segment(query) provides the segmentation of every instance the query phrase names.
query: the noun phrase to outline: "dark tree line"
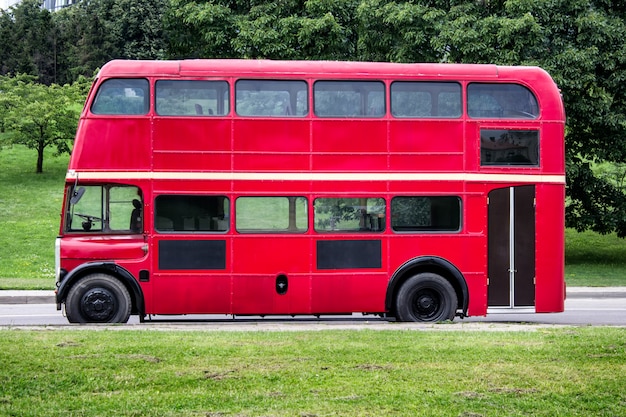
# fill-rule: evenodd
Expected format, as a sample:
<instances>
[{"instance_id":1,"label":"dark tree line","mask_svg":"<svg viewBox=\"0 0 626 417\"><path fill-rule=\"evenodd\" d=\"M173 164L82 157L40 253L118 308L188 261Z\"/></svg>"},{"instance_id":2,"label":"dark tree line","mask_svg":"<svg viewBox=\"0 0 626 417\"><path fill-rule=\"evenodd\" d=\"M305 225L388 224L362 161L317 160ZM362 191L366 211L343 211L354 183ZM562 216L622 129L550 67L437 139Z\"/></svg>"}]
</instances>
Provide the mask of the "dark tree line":
<instances>
[{"instance_id":1,"label":"dark tree line","mask_svg":"<svg viewBox=\"0 0 626 417\"><path fill-rule=\"evenodd\" d=\"M550 72L562 90L568 117L566 134L568 189L567 224L580 230L591 229L603 233L614 231L626 237L626 198L623 184L626 156L626 8L624 2L605 0L424 0L402 1L376 0L86 0L53 14L42 9L39 0L25 0L18 5L0 14L0 75L23 73L34 75L44 84L73 82L80 75L91 77L96 69L110 59L243 58L359 60L405 62L467 62L541 66Z\"/></svg>"}]
</instances>

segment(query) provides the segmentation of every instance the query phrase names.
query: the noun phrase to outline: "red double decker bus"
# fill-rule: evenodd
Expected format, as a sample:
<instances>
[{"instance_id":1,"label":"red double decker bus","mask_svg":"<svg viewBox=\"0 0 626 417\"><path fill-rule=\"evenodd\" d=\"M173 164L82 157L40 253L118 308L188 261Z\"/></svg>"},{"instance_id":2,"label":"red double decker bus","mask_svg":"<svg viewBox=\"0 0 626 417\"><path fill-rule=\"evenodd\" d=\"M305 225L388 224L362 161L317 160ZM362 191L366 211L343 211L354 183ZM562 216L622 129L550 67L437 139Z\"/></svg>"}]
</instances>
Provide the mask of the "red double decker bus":
<instances>
[{"instance_id":1,"label":"red double decker bus","mask_svg":"<svg viewBox=\"0 0 626 417\"><path fill-rule=\"evenodd\" d=\"M260 315L308 315L369 313L404 321L439 321L485 314L494 309L522 309L534 312L561 312L564 306L564 111L559 89L542 68L487 65L241 60L120 61L106 63L96 78L81 116L67 175L59 236L56 241L57 301L70 322L126 322L132 313L143 320L154 315L193 314Z\"/></svg>"}]
</instances>

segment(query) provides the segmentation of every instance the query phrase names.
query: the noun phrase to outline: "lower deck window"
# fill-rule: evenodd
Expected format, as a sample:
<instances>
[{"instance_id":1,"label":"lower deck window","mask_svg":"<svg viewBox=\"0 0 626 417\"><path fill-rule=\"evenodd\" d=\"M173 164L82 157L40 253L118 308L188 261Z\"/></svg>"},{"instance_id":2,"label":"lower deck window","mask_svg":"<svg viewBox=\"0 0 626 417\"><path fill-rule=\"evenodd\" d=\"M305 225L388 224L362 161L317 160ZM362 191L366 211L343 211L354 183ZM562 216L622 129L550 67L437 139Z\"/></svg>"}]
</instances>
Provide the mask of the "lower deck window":
<instances>
[{"instance_id":1,"label":"lower deck window","mask_svg":"<svg viewBox=\"0 0 626 417\"><path fill-rule=\"evenodd\" d=\"M303 197L239 197L236 201L236 230L241 233L255 233L276 232L303 233L308 230L307 199Z\"/></svg>"},{"instance_id":2,"label":"lower deck window","mask_svg":"<svg viewBox=\"0 0 626 417\"><path fill-rule=\"evenodd\" d=\"M314 203L315 211L315 230L319 232L349 231L366 232L370 231L381 232L385 230L385 209L386 207L384 198L317 198Z\"/></svg>"},{"instance_id":3,"label":"lower deck window","mask_svg":"<svg viewBox=\"0 0 626 417\"><path fill-rule=\"evenodd\" d=\"M453 196L404 196L393 198L391 204L391 221L393 230L399 232L422 232L459 231L461 224L461 201L459 197Z\"/></svg>"},{"instance_id":4,"label":"lower deck window","mask_svg":"<svg viewBox=\"0 0 626 417\"><path fill-rule=\"evenodd\" d=\"M155 203L155 229L159 232L222 232L228 230L229 199L224 196L173 195L161 195L156 198Z\"/></svg>"}]
</instances>

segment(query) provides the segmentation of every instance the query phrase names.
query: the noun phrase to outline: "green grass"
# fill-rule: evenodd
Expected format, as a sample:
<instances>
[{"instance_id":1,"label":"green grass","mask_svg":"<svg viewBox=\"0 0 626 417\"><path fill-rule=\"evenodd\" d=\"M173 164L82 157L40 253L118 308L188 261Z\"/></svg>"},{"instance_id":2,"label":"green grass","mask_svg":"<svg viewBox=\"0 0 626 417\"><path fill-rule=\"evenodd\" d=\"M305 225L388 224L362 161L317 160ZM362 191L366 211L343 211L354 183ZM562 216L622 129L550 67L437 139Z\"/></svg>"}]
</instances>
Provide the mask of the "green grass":
<instances>
[{"instance_id":1,"label":"green grass","mask_svg":"<svg viewBox=\"0 0 626 417\"><path fill-rule=\"evenodd\" d=\"M626 286L626 240L617 237L615 233L607 235L601 235L590 231L579 233L569 228L566 232L566 281L569 286Z\"/></svg>"},{"instance_id":2,"label":"green grass","mask_svg":"<svg viewBox=\"0 0 626 417\"><path fill-rule=\"evenodd\" d=\"M0 289L54 289L54 240L58 233L64 178L67 167L68 156L54 157L52 150L46 151L43 174L35 174L36 152L17 145L0 151ZM618 238L614 234L603 236L592 232L578 233L572 230L566 230L566 279L568 286L626 286L626 240Z\"/></svg>"},{"instance_id":3,"label":"green grass","mask_svg":"<svg viewBox=\"0 0 626 417\"><path fill-rule=\"evenodd\" d=\"M239 416L411 416L485 417L490 416L622 416L626 414L626 332L616 328L571 328L530 332L418 331L221 332L209 332L114 330L49 331L13 330L0 331L0 415L39 416Z\"/></svg>"},{"instance_id":4,"label":"green grass","mask_svg":"<svg viewBox=\"0 0 626 417\"><path fill-rule=\"evenodd\" d=\"M0 277L9 278L0 280L0 288L39 289L54 289L54 240L58 233L59 221L62 202L64 179L69 157L65 155L61 157L54 157L51 150L46 152L44 160L44 173L35 174L36 158L36 151L18 145L0 149L1 168L0 174ZM19 282L10 278L20 278Z\"/></svg>"}]
</instances>

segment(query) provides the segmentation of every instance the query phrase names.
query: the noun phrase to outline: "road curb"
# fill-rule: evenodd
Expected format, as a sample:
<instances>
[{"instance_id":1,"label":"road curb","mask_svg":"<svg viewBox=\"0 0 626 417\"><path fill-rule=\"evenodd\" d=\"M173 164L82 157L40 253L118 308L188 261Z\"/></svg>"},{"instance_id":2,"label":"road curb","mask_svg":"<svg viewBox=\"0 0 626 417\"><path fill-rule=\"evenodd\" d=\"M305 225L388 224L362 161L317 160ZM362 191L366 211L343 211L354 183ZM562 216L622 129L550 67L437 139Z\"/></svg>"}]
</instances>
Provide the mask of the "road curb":
<instances>
[{"instance_id":1,"label":"road curb","mask_svg":"<svg viewBox=\"0 0 626 417\"><path fill-rule=\"evenodd\" d=\"M567 289L567 298L626 298L626 287L572 287Z\"/></svg>"},{"instance_id":2,"label":"road curb","mask_svg":"<svg viewBox=\"0 0 626 417\"><path fill-rule=\"evenodd\" d=\"M54 291L46 290L0 290L0 304L55 304L56 300ZM626 287L571 287L567 289L567 299L582 298L626 298Z\"/></svg>"},{"instance_id":3,"label":"road curb","mask_svg":"<svg viewBox=\"0 0 626 417\"><path fill-rule=\"evenodd\" d=\"M54 291L38 290L0 290L0 304L52 304L56 302L55 294Z\"/></svg>"}]
</instances>

